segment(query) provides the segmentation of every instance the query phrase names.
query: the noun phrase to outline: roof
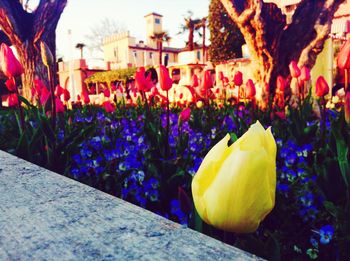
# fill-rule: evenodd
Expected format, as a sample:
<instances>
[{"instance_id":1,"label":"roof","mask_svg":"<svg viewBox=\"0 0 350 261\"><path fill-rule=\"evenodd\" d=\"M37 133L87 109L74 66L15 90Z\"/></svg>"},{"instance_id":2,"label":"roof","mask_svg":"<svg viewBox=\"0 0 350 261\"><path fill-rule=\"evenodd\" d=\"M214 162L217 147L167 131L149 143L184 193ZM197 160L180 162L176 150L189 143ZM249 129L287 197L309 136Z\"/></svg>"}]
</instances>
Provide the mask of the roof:
<instances>
[{"instance_id":1,"label":"roof","mask_svg":"<svg viewBox=\"0 0 350 261\"><path fill-rule=\"evenodd\" d=\"M157 48L153 48L148 46L133 46L129 45L129 48L132 49L143 50L148 51L146 50L151 51L158 51L158 49ZM177 48L169 47L163 47L163 52L168 52L177 53L181 52L181 49Z\"/></svg>"},{"instance_id":2,"label":"roof","mask_svg":"<svg viewBox=\"0 0 350 261\"><path fill-rule=\"evenodd\" d=\"M145 17L147 17L151 15L160 17L164 17L163 16L157 13L153 12L151 13L150 13L144 16Z\"/></svg>"}]
</instances>

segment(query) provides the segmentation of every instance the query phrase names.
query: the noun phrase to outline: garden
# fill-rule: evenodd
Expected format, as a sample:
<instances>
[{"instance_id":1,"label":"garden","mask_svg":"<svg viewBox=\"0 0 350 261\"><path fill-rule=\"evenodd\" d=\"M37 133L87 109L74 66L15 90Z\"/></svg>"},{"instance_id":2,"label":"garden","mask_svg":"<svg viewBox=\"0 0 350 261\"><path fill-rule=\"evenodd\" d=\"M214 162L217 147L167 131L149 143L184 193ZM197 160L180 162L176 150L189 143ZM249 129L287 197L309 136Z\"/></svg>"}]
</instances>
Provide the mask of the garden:
<instances>
[{"instance_id":1,"label":"garden","mask_svg":"<svg viewBox=\"0 0 350 261\"><path fill-rule=\"evenodd\" d=\"M16 78L22 73L22 68L9 47L2 43L1 50L1 69L7 77L6 86L10 92L9 107L0 110L0 149L11 153L44 167L150 210L162 216L267 259L276 260L288 258L298 259L345 260L349 258L350 228L349 152L350 136L349 119L350 101L349 92L343 97L328 98L329 87L321 75L316 82L314 95L310 89L299 93L299 97L292 104L289 81L281 77L277 79L275 96L269 95L269 89L265 86L265 98L259 101L255 99L256 90L253 81L243 83L242 75L239 71L231 81L221 74L222 86L229 88L239 88L237 99L224 99L224 89L216 92L209 73L205 73L202 80L193 77L191 85L187 87L193 95L190 99L172 103L167 99L168 93L174 86L165 66L160 66L157 79L152 79L151 73L140 67L135 74L137 95L134 101L120 100L116 102L107 100L99 106L89 104L89 95L82 93L79 101L71 106L68 102L70 93L58 85L47 88L40 80L36 80L32 92L35 101L31 102L19 95ZM298 78L300 89L311 79L308 68L299 69L295 63L290 63L291 78ZM348 70L350 55L345 47L338 57L339 65ZM52 63L51 54L42 42L42 58L48 69ZM106 96L116 93L116 88L112 88Z\"/></svg>"},{"instance_id":2,"label":"garden","mask_svg":"<svg viewBox=\"0 0 350 261\"><path fill-rule=\"evenodd\" d=\"M246 43L249 48L251 60L257 65L254 71L257 79L250 79L236 67L232 74L218 71L214 81L211 69L206 68L199 74L193 74L189 84L179 86L161 61L165 32L161 32L158 40L159 66L131 68L97 73L86 79L81 92L77 95L57 83L54 31L68 1L40 1L36 10L29 12L23 1L0 1L0 78L4 83L0 88L0 97L6 92L6 102L0 104L0 149L38 165L132 203L182 225L268 260L350 260L350 230L350 39L346 40L336 53L336 65L345 80L339 90L329 85L327 77L320 75L313 79L310 72L330 33L333 15L343 1L301 1L289 23L277 5L255 1L212 0L209 9L209 26L211 30L211 62L218 63L240 57L233 49ZM187 24L205 31L206 19L200 19L198 24L189 16ZM99 93L98 102L92 101L92 93ZM203 53L205 52L205 37L203 37ZM194 46L189 40L187 47Z\"/></svg>"}]
</instances>

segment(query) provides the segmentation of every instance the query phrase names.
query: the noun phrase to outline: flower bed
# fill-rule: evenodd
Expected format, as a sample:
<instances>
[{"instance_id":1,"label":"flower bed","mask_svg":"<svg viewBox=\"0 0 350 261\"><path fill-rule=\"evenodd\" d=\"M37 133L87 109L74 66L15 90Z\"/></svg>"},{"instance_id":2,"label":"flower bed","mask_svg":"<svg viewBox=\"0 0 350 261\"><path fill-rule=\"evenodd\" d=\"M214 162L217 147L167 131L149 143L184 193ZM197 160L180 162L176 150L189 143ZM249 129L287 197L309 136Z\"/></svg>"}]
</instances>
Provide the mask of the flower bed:
<instances>
[{"instance_id":1,"label":"flower bed","mask_svg":"<svg viewBox=\"0 0 350 261\"><path fill-rule=\"evenodd\" d=\"M341 170L341 155L348 147L349 129L344 126L343 114L328 109L326 116L326 129L322 131L320 121L315 118L311 112L310 106L306 102L302 111L291 109L286 120L277 119L271 120L267 114L257 110L252 114L249 105L242 107L237 111L236 107L227 105L219 109L214 103L209 107L199 109L192 106L190 120L179 122L179 108L172 108L170 116L169 152L166 152L166 111L159 107L151 107L151 118L145 114L142 107L124 107L121 103L114 113L107 113L99 107L88 106L72 110L58 115L56 155L50 155L53 151L46 147L45 140L37 138L44 135L50 144L45 118L38 121L35 107L25 111L29 123L27 127L27 141L16 139L20 135L16 126L15 113L11 110L1 111L0 124L0 148L17 154L32 161L153 211L168 218L197 229L263 257L270 258L274 255L314 258L318 256L332 258L338 255L347 255L346 245L349 241L349 213L345 207L348 202L347 190ZM266 126L272 125L272 130L278 146L277 161L277 183L276 206L260 226L257 232L245 235L237 235L219 231L199 221L192 204L190 183L208 150L229 132L234 137L242 135L257 118ZM245 191L249 194L255 191Z\"/></svg>"},{"instance_id":2,"label":"flower bed","mask_svg":"<svg viewBox=\"0 0 350 261\"><path fill-rule=\"evenodd\" d=\"M139 205L163 216L262 257L275 260L284 259L317 259L326 260L349 259L350 229L350 160L349 156L350 132L350 92L345 87L345 95L338 104L327 107L325 97L329 92L328 84L322 76L317 79L315 98L308 89L310 74L306 67L299 70L295 62L290 65L291 75L297 82L298 94L290 95L290 87L284 78L278 76L274 96L267 85L262 88L263 95L260 101L256 99L256 90L252 80L248 80L244 87L242 74L237 72L232 82L222 75L221 84L223 88L213 88L210 72L206 71L200 81L194 76L191 85L184 87L187 93L185 100L182 92L174 103L170 104L169 91L174 86L167 70L163 65L159 69L159 83L152 77L158 73L146 72L144 68L139 69L135 74L136 86L128 92L119 85L119 91L127 93L131 98L127 101L115 102L110 99L111 91L116 94L117 88L106 89L104 93L105 99L100 107L90 105L87 90L83 89L73 109L69 109L70 92L60 86L47 88L37 79L33 85L32 95L36 102L35 106L19 95L15 78L23 73L18 62L7 62L15 58L9 48L2 44L0 53L6 58L2 69L8 78L6 85L10 92L9 106L17 109L0 110L0 149L10 152L37 164ZM52 63L48 50L43 43L43 59L49 70ZM236 89L237 97L225 97L227 89ZM236 167L228 158L237 161Z\"/></svg>"}]
</instances>

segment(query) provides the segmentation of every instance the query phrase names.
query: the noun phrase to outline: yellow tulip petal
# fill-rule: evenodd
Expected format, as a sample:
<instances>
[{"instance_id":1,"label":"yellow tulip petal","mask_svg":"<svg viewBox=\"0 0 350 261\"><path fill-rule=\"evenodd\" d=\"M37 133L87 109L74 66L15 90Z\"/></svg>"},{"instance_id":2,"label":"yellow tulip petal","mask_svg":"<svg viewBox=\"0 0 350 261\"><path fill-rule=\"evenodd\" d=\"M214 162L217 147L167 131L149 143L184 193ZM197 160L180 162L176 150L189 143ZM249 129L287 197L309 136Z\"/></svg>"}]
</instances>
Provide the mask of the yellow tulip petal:
<instances>
[{"instance_id":1,"label":"yellow tulip petal","mask_svg":"<svg viewBox=\"0 0 350 261\"><path fill-rule=\"evenodd\" d=\"M220 229L241 233L246 233L255 231L261 222L274 206L275 202L276 176L276 144L270 129L265 130L261 124L258 122L251 126L247 132L239 139L235 143L228 147L227 143L229 139L229 134L212 148L204 159L199 169L192 182L192 192L195 206L199 214L204 221Z\"/></svg>"}]
</instances>

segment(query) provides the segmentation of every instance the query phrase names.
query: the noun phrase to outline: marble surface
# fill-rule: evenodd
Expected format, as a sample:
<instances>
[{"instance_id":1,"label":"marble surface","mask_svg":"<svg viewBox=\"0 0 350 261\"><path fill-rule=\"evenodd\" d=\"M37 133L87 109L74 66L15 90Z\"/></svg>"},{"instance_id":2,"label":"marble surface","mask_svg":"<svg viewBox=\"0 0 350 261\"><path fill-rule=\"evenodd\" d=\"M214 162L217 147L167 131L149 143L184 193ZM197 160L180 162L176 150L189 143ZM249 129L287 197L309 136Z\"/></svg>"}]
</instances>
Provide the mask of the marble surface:
<instances>
[{"instance_id":1,"label":"marble surface","mask_svg":"<svg viewBox=\"0 0 350 261\"><path fill-rule=\"evenodd\" d=\"M67 178L0 151L0 260L259 260L259 258L165 219L157 215L119 199Z\"/></svg>"}]
</instances>

